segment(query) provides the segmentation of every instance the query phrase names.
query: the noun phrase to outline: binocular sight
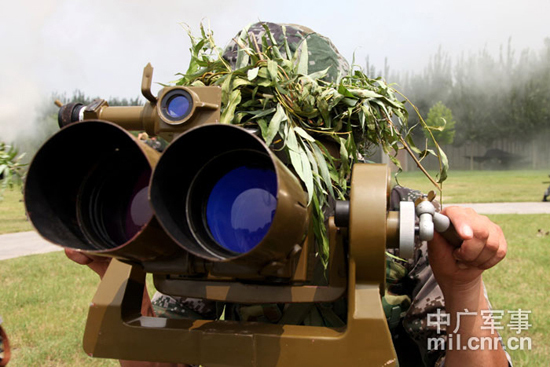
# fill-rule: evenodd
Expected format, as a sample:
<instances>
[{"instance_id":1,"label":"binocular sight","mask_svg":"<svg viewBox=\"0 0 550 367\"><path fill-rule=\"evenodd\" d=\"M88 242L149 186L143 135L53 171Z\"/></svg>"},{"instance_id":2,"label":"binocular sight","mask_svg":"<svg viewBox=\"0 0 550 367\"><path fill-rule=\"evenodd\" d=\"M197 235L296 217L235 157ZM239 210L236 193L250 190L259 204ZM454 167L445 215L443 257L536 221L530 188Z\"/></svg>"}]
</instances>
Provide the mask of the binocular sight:
<instances>
[{"instance_id":1,"label":"binocular sight","mask_svg":"<svg viewBox=\"0 0 550 367\"><path fill-rule=\"evenodd\" d=\"M385 284L386 248L401 248L401 254L413 253L416 229L414 204L398 213L388 211L389 171L386 165L354 164L348 201L336 206L336 217L319 224L312 220L307 195L298 178L257 135L241 127L220 123L221 87L165 87L156 98L150 92L152 69L149 64L144 70L142 93L148 101L144 106L110 107L103 99L86 106L70 104L61 107L59 117L61 129L40 148L29 167L25 189L25 203L29 219L43 237L53 243L90 254L114 258L91 304L83 346L90 355L112 358L225 366L299 367L309 365L325 365L333 359L344 365L395 365L395 355L381 302ZM313 327L292 323L294 316L282 318L281 324L242 323L234 324L218 320L171 320L141 316L140 310L146 273L152 273L157 290L169 295L240 304L287 304L293 309L306 310L308 305L329 303L345 299L347 308L339 327ZM326 269L321 263L314 233L316 224L326 226L329 245L329 261ZM128 131L144 131L153 136L159 135L170 142L162 154L136 138ZM433 235L433 220L438 221L430 201L421 204L420 232ZM448 223L435 228L446 232Z\"/></svg>"}]
</instances>

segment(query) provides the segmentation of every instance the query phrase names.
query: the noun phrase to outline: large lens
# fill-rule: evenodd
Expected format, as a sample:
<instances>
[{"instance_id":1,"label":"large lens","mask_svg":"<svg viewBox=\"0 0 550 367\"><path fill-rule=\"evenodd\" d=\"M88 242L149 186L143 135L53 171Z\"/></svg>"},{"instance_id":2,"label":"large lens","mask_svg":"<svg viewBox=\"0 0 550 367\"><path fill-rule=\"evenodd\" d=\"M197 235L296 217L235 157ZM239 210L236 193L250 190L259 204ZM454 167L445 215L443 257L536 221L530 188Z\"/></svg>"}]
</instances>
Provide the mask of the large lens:
<instances>
[{"instance_id":1,"label":"large lens","mask_svg":"<svg viewBox=\"0 0 550 367\"><path fill-rule=\"evenodd\" d=\"M189 111L190 107L190 102L185 96L181 95L176 95L171 98L167 103L167 113L172 117L176 119L180 119L187 115Z\"/></svg>"},{"instance_id":2,"label":"large lens","mask_svg":"<svg viewBox=\"0 0 550 367\"><path fill-rule=\"evenodd\" d=\"M213 187L208 198L206 208L206 219L211 234L218 244L230 251L237 253L246 253L259 244L266 234L271 225L274 216L277 203L277 178L273 170L242 166L232 170L223 176Z\"/></svg>"},{"instance_id":3,"label":"large lens","mask_svg":"<svg viewBox=\"0 0 550 367\"><path fill-rule=\"evenodd\" d=\"M103 246L108 249L119 246L131 240L151 219L153 215L147 197L149 181L151 170L147 169L138 171L133 167L127 167L133 164L121 165L115 163L110 165L102 165L91 172L89 176L82 185L79 195L78 214L82 231L90 241L98 246Z\"/></svg>"}]
</instances>

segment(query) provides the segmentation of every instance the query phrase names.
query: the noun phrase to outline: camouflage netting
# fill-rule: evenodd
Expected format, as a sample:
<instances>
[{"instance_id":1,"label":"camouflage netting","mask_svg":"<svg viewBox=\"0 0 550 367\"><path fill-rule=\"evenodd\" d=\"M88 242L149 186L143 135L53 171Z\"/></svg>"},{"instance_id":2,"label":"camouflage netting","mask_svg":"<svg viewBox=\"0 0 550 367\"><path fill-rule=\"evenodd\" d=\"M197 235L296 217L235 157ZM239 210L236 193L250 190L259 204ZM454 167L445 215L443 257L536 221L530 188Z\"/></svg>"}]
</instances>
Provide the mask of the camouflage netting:
<instances>
[{"instance_id":1,"label":"camouflage netting","mask_svg":"<svg viewBox=\"0 0 550 367\"><path fill-rule=\"evenodd\" d=\"M267 145L277 148L304 184L313 213L312 220L320 254L325 263L328 259L328 241L323 210L331 198L346 199L352 164L367 153L367 147L380 146L398 167L397 152L404 147L411 155L418 154L420 158L436 152L425 148L423 152L414 146L407 123L408 113L403 102L397 99L395 90L380 78L371 79L358 68L350 67L329 39L304 26L267 23L256 23L245 28L237 34L224 50L216 46L211 32L201 27L201 36L196 37L189 33L192 42L190 66L175 84L193 86L220 86L222 90L221 122L258 130L261 137ZM445 157L436 144L441 160L440 182L445 179L447 166ZM328 144L335 148L331 155L327 148Z\"/></svg>"}]
</instances>

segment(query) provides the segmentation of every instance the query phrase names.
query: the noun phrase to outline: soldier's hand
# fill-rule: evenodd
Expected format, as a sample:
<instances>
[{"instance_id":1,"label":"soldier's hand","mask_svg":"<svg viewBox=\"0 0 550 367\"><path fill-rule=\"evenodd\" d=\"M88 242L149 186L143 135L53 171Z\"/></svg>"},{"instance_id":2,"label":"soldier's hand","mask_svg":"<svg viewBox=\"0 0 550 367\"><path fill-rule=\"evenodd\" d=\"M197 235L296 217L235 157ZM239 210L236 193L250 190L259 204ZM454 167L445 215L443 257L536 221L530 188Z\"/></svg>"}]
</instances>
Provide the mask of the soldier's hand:
<instances>
[{"instance_id":1,"label":"soldier's hand","mask_svg":"<svg viewBox=\"0 0 550 367\"><path fill-rule=\"evenodd\" d=\"M460 248L456 248L449 244L443 237L436 233L433 240L428 244L428 254L431 266L437 281L444 292L468 288L469 284L477 283L480 279L483 271L496 265L505 257L507 250L507 244L501 228L486 217L478 214L472 209L453 206L444 209L441 213L448 216L463 242Z\"/></svg>"},{"instance_id":2,"label":"soldier's hand","mask_svg":"<svg viewBox=\"0 0 550 367\"><path fill-rule=\"evenodd\" d=\"M110 263L110 258L103 257L91 255L86 254L76 250L66 248L65 253L68 258L77 263L82 265L86 265L100 276L102 279Z\"/></svg>"}]
</instances>

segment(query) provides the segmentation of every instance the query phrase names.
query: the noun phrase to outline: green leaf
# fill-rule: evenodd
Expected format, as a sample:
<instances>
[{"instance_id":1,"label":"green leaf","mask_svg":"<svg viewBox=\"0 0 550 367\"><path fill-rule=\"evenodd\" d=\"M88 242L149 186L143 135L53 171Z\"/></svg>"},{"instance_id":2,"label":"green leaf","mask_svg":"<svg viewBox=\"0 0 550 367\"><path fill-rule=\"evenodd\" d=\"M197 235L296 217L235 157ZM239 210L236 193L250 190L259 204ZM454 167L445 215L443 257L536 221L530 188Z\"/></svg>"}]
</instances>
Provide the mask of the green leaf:
<instances>
[{"instance_id":1,"label":"green leaf","mask_svg":"<svg viewBox=\"0 0 550 367\"><path fill-rule=\"evenodd\" d=\"M305 38L300 45L299 59L298 62L297 67L297 71L296 69L297 74L306 75L308 74L309 59L307 41Z\"/></svg>"},{"instance_id":2,"label":"green leaf","mask_svg":"<svg viewBox=\"0 0 550 367\"><path fill-rule=\"evenodd\" d=\"M268 134L268 127L266 119L260 118L257 120L257 123L260 128L262 136L264 140L265 141Z\"/></svg>"},{"instance_id":3,"label":"green leaf","mask_svg":"<svg viewBox=\"0 0 550 367\"><path fill-rule=\"evenodd\" d=\"M250 69L248 70L247 75L249 81L253 81L258 75L259 69L259 67L255 67L257 68Z\"/></svg>"},{"instance_id":4,"label":"green leaf","mask_svg":"<svg viewBox=\"0 0 550 367\"><path fill-rule=\"evenodd\" d=\"M302 161L302 172L303 176L302 179L305 184L307 190L308 196L308 206L314 194L314 184L311 164L307 154L301 146L300 148L299 155Z\"/></svg>"},{"instance_id":5,"label":"green leaf","mask_svg":"<svg viewBox=\"0 0 550 367\"><path fill-rule=\"evenodd\" d=\"M448 159L446 155L441 148L438 147L439 155L441 163L441 169L438 175L439 177L437 182L439 183L443 183L447 178L447 174L449 166Z\"/></svg>"},{"instance_id":6,"label":"green leaf","mask_svg":"<svg viewBox=\"0 0 550 367\"><path fill-rule=\"evenodd\" d=\"M326 160L320 148L316 144L312 144L313 148L313 152L314 152L321 175L325 184L325 186L332 197L335 197L334 192L332 186L332 182Z\"/></svg>"},{"instance_id":7,"label":"green leaf","mask_svg":"<svg viewBox=\"0 0 550 367\"><path fill-rule=\"evenodd\" d=\"M286 35L286 26L282 25L282 31L284 39L284 46L287 59L289 60L293 59L293 55L290 49Z\"/></svg>"},{"instance_id":8,"label":"green leaf","mask_svg":"<svg viewBox=\"0 0 550 367\"><path fill-rule=\"evenodd\" d=\"M235 78L233 81L232 85L232 89L235 89L243 86L250 85L251 85L250 81L246 80L248 79L240 78Z\"/></svg>"},{"instance_id":9,"label":"green leaf","mask_svg":"<svg viewBox=\"0 0 550 367\"><path fill-rule=\"evenodd\" d=\"M376 98L382 98L383 96L377 93L367 89L348 89L349 93L354 97L363 99Z\"/></svg>"},{"instance_id":10,"label":"green leaf","mask_svg":"<svg viewBox=\"0 0 550 367\"><path fill-rule=\"evenodd\" d=\"M286 114L284 110L280 104L277 104L276 111L269 124L267 134L265 141L268 146L272 143L273 139L279 131L280 126L282 122L287 120Z\"/></svg>"},{"instance_id":11,"label":"green leaf","mask_svg":"<svg viewBox=\"0 0 550 367\"><path fill-rule=\"evenodd\" d=\"M222 84L221 86L222 92L222 104L226 106L229 102L229 98L231 93L231 90L232 74L229 74L225 79Z\"/></svg>"},{"instance_id":12,"label":"green leaf","mask_svg":"<svg viewBox=\"0 0 550 367\"><path fill-rule=\"evenodd\" d=\"M267 68L272 81L276 82L278 78L277 71L277 64L276 62L272 60L268 60L267 64Z\"/></svg>"},{"instance_id":13,"label":"green leaf","mask_svg":"<svg viewBox=\"0 0 550 367\"><path fill-rule=\"evenodd\" d=\"M237 106L241 101L241 94L240 90L236 89L235 89L230 94L228 103L225 109L221 114L220 123L224 123L227 124L232 122L235 112Z\"/></svg>"},{"instance_id":14,"label":"green leaf","mask_svg":"<svg viewBox=\"0 0 550 367\"><path fill-rule=\"evenodd\" d=\"M338 88L338 92L341 94L346 97L355 98L355 96L342 84L340 84Z\"/></svg>"},{"instance_id":15,"label":"green leaf","mask_svg":"<svg viewBox=\"0 0 550 367\"><path fill-rule=\"evenodd\" d=\"M303 138L311 142L315 142L315 139L309 135L306 131L299 127L294 127L294 131Z\"/></svg>"},{"instance_id":16,"label":"green leaf","mask_svg":"<svg viewBox=\"0 0 550 367\"><path fill-rule=\"evenodd\" d=\"M312 79L312 81L318 80L319 79L323 79L327 75L330 68L330 66L325 69L320 71L318 71L308 75L308 77Z\"/></svg>"},{"instance_id":17,"label":"green leaf","mask_svg":"<svg viewBox=\"0 0 550 367\"><path fill-rule=\"evenodd\" d=\"M247 111L247 113L253 115L252 120L272 114L276 111L276 108L271 108L266 110L252 111Z\"/></svg>"}]
</instances>

